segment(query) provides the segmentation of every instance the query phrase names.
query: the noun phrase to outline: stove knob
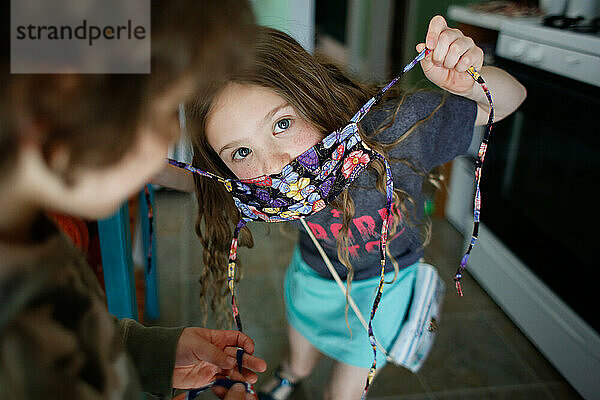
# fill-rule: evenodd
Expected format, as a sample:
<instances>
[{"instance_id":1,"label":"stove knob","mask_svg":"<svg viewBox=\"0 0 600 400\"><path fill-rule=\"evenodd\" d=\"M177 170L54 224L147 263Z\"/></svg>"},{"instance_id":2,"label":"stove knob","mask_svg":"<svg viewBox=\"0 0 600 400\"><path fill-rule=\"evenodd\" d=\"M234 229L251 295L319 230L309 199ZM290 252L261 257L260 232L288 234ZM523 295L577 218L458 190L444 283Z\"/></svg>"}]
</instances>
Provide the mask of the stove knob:
<instances>
[{"instance_id":1,"label":"stove knob","mask_svg":"<svg viewBox=\"0 0 600 400\"><path fill-rule=\"evenodd\" d=\"M526 60L531 63L533 64L537 64L541 63L544 57L544 53L542 48L537 46L536 47L532 47L528 53L526 55Z\"/></svg>"},{"instance_id":2,"label":"stove knob","mask_svg":"<svg viewBox=\"0 0 600 400\"><path fill-rule=\"evenodd\" d=\"M523 42L517 41L513 41L509 46L508 50L509 50L510 55L515 58L520 58L524 53L525 48L525 44Z\"/></svg>"}]
</instances>

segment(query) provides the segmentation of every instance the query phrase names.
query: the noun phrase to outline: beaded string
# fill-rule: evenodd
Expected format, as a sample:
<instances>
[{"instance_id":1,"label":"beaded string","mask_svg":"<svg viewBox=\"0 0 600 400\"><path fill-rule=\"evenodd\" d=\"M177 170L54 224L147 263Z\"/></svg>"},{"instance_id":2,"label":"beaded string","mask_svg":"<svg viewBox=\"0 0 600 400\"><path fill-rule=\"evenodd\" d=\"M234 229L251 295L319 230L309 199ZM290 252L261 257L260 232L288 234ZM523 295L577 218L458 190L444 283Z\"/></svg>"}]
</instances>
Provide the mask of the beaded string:
<instances>
[{"instance_id":1,"label":"beaded string","mask_svg":"<svg viewBox=\"0 0 600 400\"><path fill-rule=\"evenodd\" d=\"M150 274L152 267L152 250L154 231L153 233L154 217L153 208L149 190L147 183L144 187L144 191L145 197L148 213L147 217L148 217L149 228L148 249L147 256L147 274Z\"/></svg>"},{"instance_id":2,"label":"beaded string","mask_svg":"<svg viewBox=\"0 0 600 400\"><path fill-rule=\"evenodd\" d=\"M235 271L237 255L237 248L239 233L241 229L245 226L247 221L241 218L234 231L229 254L227 284L231 294L231 305L233 318L236 324L238 331L243 332L243 329L238 307L236 302L235 285ZM230 180L222 178L217 175L211 173L197 168L189 164L177 161L178 160L168 159L167 162L172 165L202 176L214 179L223 184L230 193L232 189L232 184ZM242 372L242 365L241 361L243 357L244 351L241 347L237 349L236 357L238 361L238 370Z\"/></svg>"},{"instance_id":3,"label":"beaded string","mask_svg":"<svg viewBox=\"0 0 600 400\"><path fill-rule=\"evenodd\" d=\"M233 317L236 324L238 330L242 333L242 326L241 319L238 308L236 303L235 288L235 277L237 253L237 249L239 233L242 228L246 225L246 221L241 218L234 231L231 245L230 249L228 265L228 275L227 279L228 285L231 295L231 304Z\"/></svg>"},{"instance_id":4,"label":"beaded string","mask_svg":"<svg viewBox=\"0 0 600 400\"><path fill-rule=\"evenodd\" d=\"M422 51L408 64L403 68L402 72L391 81L384 87L373 97L366 103L361 108L352 118L350 122L359 122L370 109L379 102L387 90L393 86L402 76L416 65L420 61L426 57L431 51L427 48Z\"/></svg>"},{"instance_id":5,"label":"beaded string","mask_svg":"<svg viewBox=\"0 0 600 400\"><path fill-rule=\"evenodd\" d=\"M485 82L479 73L472 67L466 70L481 87L485 94L490 106L490 111L483 138L479 148L477 158L475 162L475 172L474 170L476 189L475 187L474 206L474 219L472 236L467 250L462 258L454 278L456 289L459 296L463 296L462 288L460 281L470 255L471 251L478 240L481 204L480 181L481 180L482 168L488 144L494 118L494 108L491 94Z\"/></svg>"},{"instance_id":6,"label":"beaded string","mask_svg":"<svg viewBox=\"0 0 600 400\"><path fill-rule=\"evenodd\" d=\"M380 242L380 259L381 265L380 278L370 314L368 325L368 336L374 355L373 362L370 368L361 399L365 399L368 390L374 378L377 365L377 341L373 331L372 322L379 305L382 296L385 279L386 254L385 250L386 246L390 220L392 216L391 210L393 201L393 178L391 168L388 162L383 156L379 156L385 165L386 173L386 212L382 226ZM432 51L426 48L417 55L409 64L405 66L401 73L383 88L361 108L351 121L355 123L359 122L366 113L375 105L379 102L387 90L393 86L402 76L405 73L414 67L417 63L428 55Z\"/></svg>"},{"instance_id":7,"label":"beaded string","mask_svg":"<svg viewBox=\"0 0 600 400\"><path fill-rule=\"evenodd\" d=\"M236 302L235 287L235 271L237 256L237 249L239 233L242 228L246 225L246 220L242 218L238 223L234 231L229 254L228 267L228 276L227 280L229 289L231 294L231 305L233 317L237 328L240 332L243 332L241 319ZM242 373L242 364L244 349L239 347L236 352L236 356L238 367L238 371Z\"/></svg>"},{"instance_id":8,"label":"beaded string","mask_svg":"<svg viewBox=\"0 0 600 400\"><path fill-rule=\"evenodd\" d=\"M237 246L239 231L246 225L246 221L242 218L239 222L234 231L229 255L228 266L228 276L227 280L232 300L231 304L233 317L238 330L242 332L242 327L241 318L239 314L239 310L236 303L235 290L235 270L237 254ZM168 163L177 167L182 168L196 174L214 179L223 184L230 193L232 189L232 182L217 175L197 168L189 164L177 161L172 159L167 159ZM239 353L243 350L238 349ZM238 353L238 359L241 357ZM241 369L241 363L238 367Z\"/></svg>"},{"instance_id":9,"label":"beaded string","mask_svg":"<svg viewBox=\"0 0 600 400\"><path fill-rule=\"evenodd\" d=\"M167 159L168 163L176 167L184 169L196 174L209 178L213 179L223 184L230 193L232 190L232 184L230 180L221 177L215 174L211 173L207 171L204 171L189 164L175 160L171 159Z\"/></svg>"},{"instance_id":10,"label":"beaded string","mask_svg":"<svg viewBox=\"0 0 600 400\"><path fill-rule=\"evenodd\" d=\"M391 168L387 160L382 156L380 158L384 163L386 170L386 212L381 231L380 246L381 267L380 278L377 289L376 296L373 302L368 324L368 334L370 343L373 351L374 357L372 365L370 368L364 390L361 399L364 399L371 383L374 378L377 365L377 341L373 331L372 322L379 305L382 296L385 279L386 252L385 251L388 233L388 227L393 214L391 212L393 200L393 184Z\"/></svg>"}]
</instances>

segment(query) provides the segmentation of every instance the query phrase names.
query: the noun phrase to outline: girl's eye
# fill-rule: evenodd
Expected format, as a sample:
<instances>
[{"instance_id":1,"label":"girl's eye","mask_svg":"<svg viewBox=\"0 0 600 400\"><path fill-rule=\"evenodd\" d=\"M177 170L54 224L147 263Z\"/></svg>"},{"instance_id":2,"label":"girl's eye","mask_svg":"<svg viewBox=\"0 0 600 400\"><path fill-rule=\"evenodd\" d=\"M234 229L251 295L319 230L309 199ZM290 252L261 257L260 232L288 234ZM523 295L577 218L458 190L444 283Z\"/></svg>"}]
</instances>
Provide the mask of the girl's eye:
<instances>
[{"instance_id":1,"label":"girl's eye","mask_svg":"<svg viewBox=\"0 0 600 400\"><path fill-rule=\"evenodd\" d=\"M285 118L278 121L275 126L274 133L277 134L282 132L288 129L291 125L291 119L287 118Z\"/></svg>"},{"instance_id":2,"label":"girl's eye","mask_svg":"<svg viewBox=\"0 0 600 400\"><path fill-rule=\"evenodd\" d=\"M232 159L235 160L240 160L245 158L249 155L250 155L252 151L249 148L244 147L237 149L233 154Z\"/></svg>"}]
</instances>

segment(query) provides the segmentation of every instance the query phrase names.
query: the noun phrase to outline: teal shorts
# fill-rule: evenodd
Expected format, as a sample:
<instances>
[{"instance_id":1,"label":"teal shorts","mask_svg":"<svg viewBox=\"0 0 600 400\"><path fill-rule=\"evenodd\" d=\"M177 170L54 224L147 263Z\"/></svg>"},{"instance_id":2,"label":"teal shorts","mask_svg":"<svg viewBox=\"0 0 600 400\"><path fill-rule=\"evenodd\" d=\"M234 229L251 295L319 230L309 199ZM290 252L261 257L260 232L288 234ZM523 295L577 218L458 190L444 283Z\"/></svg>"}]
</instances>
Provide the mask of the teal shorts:
<instances>
[{"instance_id":1,"label":"teal shorts","mask_svg":"<svg viewBox=\"0 0 600 400\"><path fill-rule=\"evenodd\" d=\"M365 329L350 307L348 311L348 318L352 333L350 334L345 318L346 298L333 279L326 279L319 275L305 263L297 245L287 271L284 283L284 294L288 323L307 339L318 350L332 359L357 367L370 368L373 361L373 351ZM402 325L411 298L418 262L400 271L394 284L385 284L382 297L373 321L373 330L376 338L386 350L390 349ZM367 322L379 280L379 276L364 280L353 281L351 287L351 295ZM387 360L378 347L377 356L377 366L382 367ZM393 271L385 274L386 283L391 281L395 275Z\"/></svg>"}]
</instances>

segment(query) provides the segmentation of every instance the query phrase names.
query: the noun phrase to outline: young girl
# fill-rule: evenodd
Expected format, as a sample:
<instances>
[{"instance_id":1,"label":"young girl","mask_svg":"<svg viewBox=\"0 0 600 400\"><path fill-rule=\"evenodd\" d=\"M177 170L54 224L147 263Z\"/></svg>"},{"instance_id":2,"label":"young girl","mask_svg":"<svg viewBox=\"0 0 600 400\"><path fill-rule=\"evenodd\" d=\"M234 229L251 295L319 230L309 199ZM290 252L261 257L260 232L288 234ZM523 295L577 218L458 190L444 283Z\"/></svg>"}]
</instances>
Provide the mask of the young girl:
<instances>
[{"instance_id":1,"label":"young girl","mask_svg":"<svg viewBox=\"0 0 600 400\"><path fill-rule=\"evenodd\" d=\"M427 48L433 51L420 63L428 79L449 93L423 92L402 95L397 90L386 98L360 122L362 140L391 162L394 182L394 220L389 234L386 281L394 283L385 286L373 328L380 343L388 349L399 329L408 305L417 266L424 253L418 227L423 210L422 183L431 169L465 153L471 141L474 126L486 124L489 106L483 92L466 71L471 65L480 71L495 99L496 120L501 119L515 110L525 97L525 90L514 78L498 68L482 67L484 52L458 30L448 28L444 19L438 15L431 20L425 43L417 45L417 52ZM254 56L255 67L223 83L214 95L202 94L188 109L188 121L194 146L194 166L224 176L248 179L280 172L288 163L343 125L376 93L375 89L352 80L336 67L318 60L304 51L295 41L282 32L265 28L259 34ZM263 389L262 398L281 400L287 398L299 381L311 373L321 353L336 360L325 395L329 399L359 399L374 356L366 333L354 314L346 315L353 334L348 332L345 319L346 301L307 234L299 224L300 238L285 278L285 299L289 330L289 352L272 380ZM342 278L346 278L352 296L365 316L369 314L380 272L379 238L386 208L385 171L381 162L373 162L369 172L360 175L351 187L340 195L336 203L305 219ZM231 197L222 184L196 175L195 179L199 202L198 234L204 246L203 291L217 294L225 279L232 225L239 220L239 214ZM277 184L288 199L295 199L304 190L310 190L309 180L290 170L283 169L283 176ZM363 161L364 154L356 153L353 159L345 159L341 173L350 175L355 165ZM251 235L243 229L239 244L251 246ZM223 300L217 295L213 307ZM379 357L378 367L386 362Z\"/></svg>"},{"instance_id":2,"label":"young girl","mask_svg":"<svg viewBox=\"0 0 600 400\"><path fill-rule=\"evenodd\" d=\"M210 1L158 0L152 2L152 75L86 74L22 75L10 74L8 12L1 11L3 32L0 47L0 399L139 399L142 390L163 398L171 398L173 388L192 388L206 385L218 375L230 375L232 379L256 381L256 374L248 369L236 369L235 346L243 347L247 353L243 360L244 366L258 371L266 368L263 361L251 355L254 345L250 338L238 332L191 328L145 327L130 319L117 321L107 312L103 291L84 257L51 222L46 213L51 210L92 219L105 218L134 193L161 167L169 144L177 137L177 108L193 89L206 83L206 79L236 66L245 58L243 44L252 34L249 4L240 0ZM245 392L231 393L228 398L244 399Z\"/></svg>"}]
</instances>

